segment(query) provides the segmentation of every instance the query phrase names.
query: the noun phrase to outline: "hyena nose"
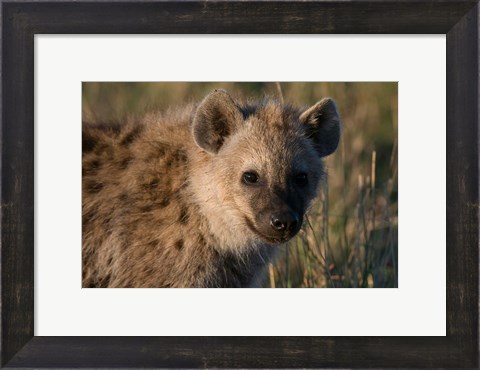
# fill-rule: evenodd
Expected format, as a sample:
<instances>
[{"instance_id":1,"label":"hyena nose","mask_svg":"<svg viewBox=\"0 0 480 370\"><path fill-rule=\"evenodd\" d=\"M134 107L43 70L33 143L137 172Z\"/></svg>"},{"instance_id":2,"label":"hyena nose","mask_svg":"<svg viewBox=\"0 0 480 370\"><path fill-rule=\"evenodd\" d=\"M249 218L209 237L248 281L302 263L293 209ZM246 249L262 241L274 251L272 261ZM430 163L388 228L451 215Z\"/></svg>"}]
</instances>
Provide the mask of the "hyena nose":
<instances>
[{"instance_id":1,"label":"hyena nose","mask_svg":"<svg viewBox=\"0 0 480 370\"><path fill-rule=\"evenodd\" d=\"M285 213L283 214L273 215L272 214L270 223L273 229L277 231L284 231L288 232L294 230L297 226L299 221L297 215L293 213Z\"/></svg>"}]
</instances>

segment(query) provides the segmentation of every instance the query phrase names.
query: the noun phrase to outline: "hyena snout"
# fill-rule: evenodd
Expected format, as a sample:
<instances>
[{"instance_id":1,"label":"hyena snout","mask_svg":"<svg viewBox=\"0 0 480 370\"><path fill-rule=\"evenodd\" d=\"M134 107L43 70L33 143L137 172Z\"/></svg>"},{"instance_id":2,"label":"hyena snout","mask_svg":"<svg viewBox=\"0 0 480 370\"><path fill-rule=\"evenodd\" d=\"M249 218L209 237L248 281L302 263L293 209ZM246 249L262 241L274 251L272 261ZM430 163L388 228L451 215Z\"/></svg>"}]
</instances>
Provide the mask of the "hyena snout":
<instances>
[{"instance_id":1,"label":"hyena snout","mask_svg":"<svg viewBox=\"0 0 480 370\"><path fill-rule=\"evenodd\" d=\"M302 216L297 212L287 207L283 208L272 209L267 212L262 212L260 217L257 221L258 229L259 233L270 243L282 243L287 241L296 235L300 229L302 222Z\"/></svg>"},{"instance_id":2,"label":"hyena snout","mask_svg":"<svg viewBox=\"0 0 480 370\"><path fill-rule=\"evenodd\" d=\"M297 227L300 223L298 214L292 211L285 212L279 212L271 214L270 224L275 232L284 233L294 233L298 232Z\"/></svg>"}]
</instances>

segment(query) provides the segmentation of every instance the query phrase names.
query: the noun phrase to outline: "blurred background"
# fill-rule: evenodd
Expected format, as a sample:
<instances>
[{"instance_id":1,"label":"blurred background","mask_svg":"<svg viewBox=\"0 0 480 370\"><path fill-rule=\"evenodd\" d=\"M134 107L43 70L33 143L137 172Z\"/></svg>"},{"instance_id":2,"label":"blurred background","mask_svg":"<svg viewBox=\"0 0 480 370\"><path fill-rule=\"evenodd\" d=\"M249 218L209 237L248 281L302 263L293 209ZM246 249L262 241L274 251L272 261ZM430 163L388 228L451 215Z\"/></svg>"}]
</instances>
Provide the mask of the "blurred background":
<instances>
[{"instance_id":1,"label":"blurred background","mask_svg":"<svg viewBox=\"0 0 480 370\"><path fill-rule=\"evenodd\" d=\"M122 120L131 115L140 115L151 110L162 110L172 106L180 106L187 102L198 101L214 88L224 88L237 99L260 98L266 95L281 97L287 102L306 107L329 95L335 100L342 119L343 129L339 149L325 160L328 173L319 195L298 236L282 247L277 260L270 265L263 287L398 287L398 190L397 151L398 84L394 82L263 82L241 83L230 82L198 83L125 83L83 82L82 111L84 121L100 120L105 121Z\"/></svg>"}]
</instances>

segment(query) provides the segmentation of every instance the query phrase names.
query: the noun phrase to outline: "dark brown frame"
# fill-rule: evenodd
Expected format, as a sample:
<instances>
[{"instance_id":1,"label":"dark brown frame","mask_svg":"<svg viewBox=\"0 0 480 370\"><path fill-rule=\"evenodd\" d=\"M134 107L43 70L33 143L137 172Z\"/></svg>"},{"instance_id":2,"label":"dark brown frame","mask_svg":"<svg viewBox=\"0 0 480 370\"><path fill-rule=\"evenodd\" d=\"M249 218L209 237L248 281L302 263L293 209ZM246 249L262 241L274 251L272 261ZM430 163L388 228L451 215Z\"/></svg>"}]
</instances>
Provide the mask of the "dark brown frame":
<instances>
[{"instance_id":1,"label":"dark brown frame","mask_svg":"<svg viewBox=\"0 0 480 370\"><path fill-rule=\"evenodd\" d=\"M2 29L1 171L1 365L7 368L72 367L274 367L279 368L302 367L478 367L478 328L479 196L479 1L432 0L334 1L229 1L116 1L30 1L0 0ZM34 304L34 35L50 33L80 34L91 33L336 33L434 33L447 35L447 220L447 337L49 337L33 336Z\"/></svg>"}]
</instances>

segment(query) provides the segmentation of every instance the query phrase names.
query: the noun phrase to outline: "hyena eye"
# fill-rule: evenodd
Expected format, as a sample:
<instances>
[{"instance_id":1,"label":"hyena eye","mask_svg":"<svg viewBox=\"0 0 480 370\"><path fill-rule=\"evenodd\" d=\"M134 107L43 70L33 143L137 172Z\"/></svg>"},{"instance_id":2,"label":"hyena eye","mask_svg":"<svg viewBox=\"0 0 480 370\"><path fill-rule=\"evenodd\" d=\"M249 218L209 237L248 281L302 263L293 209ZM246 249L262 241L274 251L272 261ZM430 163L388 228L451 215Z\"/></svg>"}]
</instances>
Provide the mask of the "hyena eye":
<instances>
[{"instance_id":1,"label":"hyena eye","mask_svg":"<svg viewBox=\"0 0 480 370\"><path fill-rule=\"evenodd\" d=\"M258 182L258 176L256 173L252 172L245 172L242 177L245 184L254 184Z\"/></svg>"},{"instance_id":2,"label":"hyena eye","mask_svg":"<svg viewBox=\"0 0 480 370\"><path fill-rule=\"evenodd\" d=\"M300 186L304 186L307 185L308 181L308 178L306 173L301 173L297 175L296 174L295 181L296 185Z\"/></svg>"}]
</instances>

